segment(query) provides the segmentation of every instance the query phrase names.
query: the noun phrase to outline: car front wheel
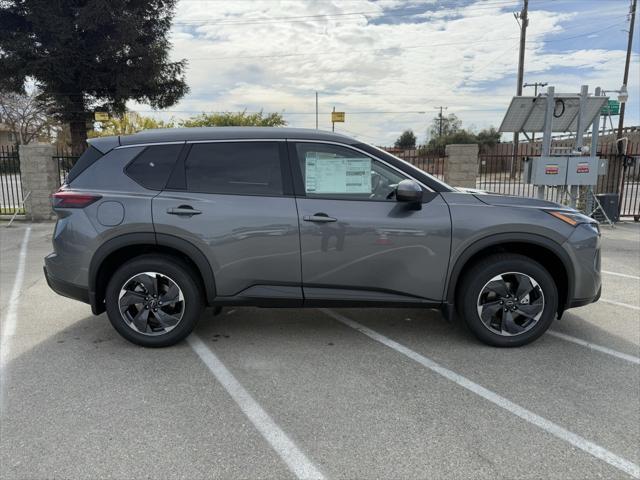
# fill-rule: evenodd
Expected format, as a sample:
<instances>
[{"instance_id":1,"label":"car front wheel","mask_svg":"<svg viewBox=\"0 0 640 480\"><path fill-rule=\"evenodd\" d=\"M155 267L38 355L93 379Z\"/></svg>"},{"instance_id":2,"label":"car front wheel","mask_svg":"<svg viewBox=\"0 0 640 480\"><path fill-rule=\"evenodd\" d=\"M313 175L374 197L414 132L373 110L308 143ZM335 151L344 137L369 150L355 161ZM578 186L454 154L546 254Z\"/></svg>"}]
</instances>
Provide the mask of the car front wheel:
<instances>
[{"instance_id":1,"label":"car front wheel","mask_svg":"<svg viewBox=\"0 0 640 480\"><path fill-rule=\"evenodd\" d=\"M512 347L525 345L535 340L549 328L557 312L558 294L556 285L552 277L542 265L528 257L515 254L496 254L482 259L467 271L460 286L457 306L470 330L483 342L496 347Z\"/></svg>"},{"instance_id":2,"label":"car front wheel","mask_svg":"<svg viewBox=\"0 0 640 480\"><path fill-rule=\"evenodd\" d=\"M147 347L163 347L173 345L189 335L197 323L203 308L203 296L198 284L194 280L195 275L188 266L176 258L160 255L143 255L127 262L114 273L107 286L105 298L107 314L114 328L126 339L133 343Z\"/></svg>"}]
</instances>

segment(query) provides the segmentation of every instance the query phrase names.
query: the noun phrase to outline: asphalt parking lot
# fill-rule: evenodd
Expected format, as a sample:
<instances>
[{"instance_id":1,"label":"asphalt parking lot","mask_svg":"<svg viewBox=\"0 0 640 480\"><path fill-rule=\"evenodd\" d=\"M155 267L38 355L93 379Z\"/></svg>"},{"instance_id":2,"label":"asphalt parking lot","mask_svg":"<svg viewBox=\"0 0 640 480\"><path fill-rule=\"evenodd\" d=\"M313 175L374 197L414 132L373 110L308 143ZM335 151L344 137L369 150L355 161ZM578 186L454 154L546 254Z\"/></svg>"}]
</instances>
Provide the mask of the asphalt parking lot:
<instances>
[{"instance_id":1,"label":"asphalt parking lot","mask_svg":"<svg viewBox=\"0 0 640 480\"><path fill-rule=\"evenodd\" d=\"M0 304L2 309L2 387L0 429L0 478L79 478L536 478L640 478L640 224L624 223L612 230L603 226L603 301L567 312L542 339L528 346L509 350L486 347L434 311L389 309L302 310L234 308L215 316L208 310L189 341L168 349L144 349L125 342L112 328L105 315L93 317L88 306L53 294L42 275L42 259L50 250L51 224L1 226Z\"/></svg>"}]
</instances>

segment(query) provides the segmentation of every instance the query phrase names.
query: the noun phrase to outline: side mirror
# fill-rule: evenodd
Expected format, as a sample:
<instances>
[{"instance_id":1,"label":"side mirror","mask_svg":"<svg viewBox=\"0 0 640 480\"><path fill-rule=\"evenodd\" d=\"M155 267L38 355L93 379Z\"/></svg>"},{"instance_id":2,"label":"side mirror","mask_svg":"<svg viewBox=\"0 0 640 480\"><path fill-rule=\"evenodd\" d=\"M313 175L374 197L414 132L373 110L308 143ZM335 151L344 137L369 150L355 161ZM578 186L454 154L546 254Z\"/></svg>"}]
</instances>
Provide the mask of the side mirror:
<instances>
[{"instance_id":1,"label":"side mirror","mask_svg":"<svg viewBox=\"0 0 640 480\"><path fill-rule=\"evenodd\" d=\"M419 184L412 180L406 179L399 182L396 188L396 199L398 202L421 203L423 196L423 191Z\"/></svg>"}]
</instances>

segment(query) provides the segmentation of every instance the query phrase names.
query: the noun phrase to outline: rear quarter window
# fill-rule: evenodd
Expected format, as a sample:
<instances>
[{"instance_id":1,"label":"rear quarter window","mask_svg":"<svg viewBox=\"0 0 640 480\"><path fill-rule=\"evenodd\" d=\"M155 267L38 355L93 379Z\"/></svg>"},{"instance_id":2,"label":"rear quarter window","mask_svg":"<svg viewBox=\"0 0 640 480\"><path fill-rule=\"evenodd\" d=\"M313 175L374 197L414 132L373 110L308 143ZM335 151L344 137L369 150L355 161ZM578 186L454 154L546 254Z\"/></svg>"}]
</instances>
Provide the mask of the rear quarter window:
<instances>
[{"instance_id":1,"label":"rear quarter window","mask_svg":"<svg viewBox=\"0 0 640 480\"><path fill-rule=\"evenodd\" d=\"M79 158L71 169L70 169L66 179L66 183L70 183L75 179L84 171L104 155L100 151L95 148L90 146Z\"/></svg>"},{"instance_id":2,"label":"rear quarter window","mask_svg":"<svg viewBox=\"0 0 640 480\"><path fill-rule=\"evenodd\" d=\"M155 190L161 190L165 188L168 179L174 167L180 153L184 144L175 144L173 145L159 145L146 147L144 151L135 158L125 169L126 174L140 185L148 189Z\"/></svg>"}]
</instances>

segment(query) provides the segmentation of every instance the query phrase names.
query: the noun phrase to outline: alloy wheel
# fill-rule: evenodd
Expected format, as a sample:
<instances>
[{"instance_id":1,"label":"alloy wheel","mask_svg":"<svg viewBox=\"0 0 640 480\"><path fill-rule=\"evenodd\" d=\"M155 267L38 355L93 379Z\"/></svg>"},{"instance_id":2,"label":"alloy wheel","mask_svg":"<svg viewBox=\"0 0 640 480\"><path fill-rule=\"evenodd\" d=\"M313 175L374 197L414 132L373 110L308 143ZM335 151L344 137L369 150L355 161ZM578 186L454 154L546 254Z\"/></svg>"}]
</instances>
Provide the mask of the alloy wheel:
<instances>
[{"instance_id":1,"label":"alloy wheel","mask_svg":"<svg viewBox=\"0 0 640 480\"><path fill-rule=\"evenodd\" d=\"M492 332L504 336L513 336L520 335L532 329L538 322L543 314L545 303L543 291L538 283L531 276L518 272L507 272L494 277L485 284L478 297L477 304L477 312L484 326Z\"/></svg>"},{"instance_id":2,"label":"alloy wheel","mask_svg":"<svg viewBox=\"0 0 640 480\"><path fill-rule=\"evenodd\" d=\"M153 336L166 334L175 328L180 322L184 314L185 304L183 293L175 281L163 274L155 272L142 272L128 279L121 288L119 295L119 309L122 317L126 324L133 330L144 335Z\"/></svg>"}]
</instances>

